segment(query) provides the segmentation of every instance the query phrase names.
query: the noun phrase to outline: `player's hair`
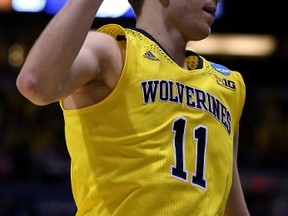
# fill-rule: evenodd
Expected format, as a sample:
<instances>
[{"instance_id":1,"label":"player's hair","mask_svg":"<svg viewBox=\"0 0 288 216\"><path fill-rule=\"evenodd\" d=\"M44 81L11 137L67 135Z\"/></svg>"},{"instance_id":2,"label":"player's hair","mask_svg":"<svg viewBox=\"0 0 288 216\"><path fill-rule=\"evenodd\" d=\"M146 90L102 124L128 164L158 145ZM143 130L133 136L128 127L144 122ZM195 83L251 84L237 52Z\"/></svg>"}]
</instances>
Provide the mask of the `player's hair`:
<instances>
[{"instance_id":1,"label":"player's hair","mask_svg":"<svg viewBox=\"0 0 288 216\"><path fill-rule=\"evenodd\" d=\"M132 7L134 12L136 16L139 16L140 14L142 5L144 0L128 0L128 1Z\"/></svg>"}]
</instances>

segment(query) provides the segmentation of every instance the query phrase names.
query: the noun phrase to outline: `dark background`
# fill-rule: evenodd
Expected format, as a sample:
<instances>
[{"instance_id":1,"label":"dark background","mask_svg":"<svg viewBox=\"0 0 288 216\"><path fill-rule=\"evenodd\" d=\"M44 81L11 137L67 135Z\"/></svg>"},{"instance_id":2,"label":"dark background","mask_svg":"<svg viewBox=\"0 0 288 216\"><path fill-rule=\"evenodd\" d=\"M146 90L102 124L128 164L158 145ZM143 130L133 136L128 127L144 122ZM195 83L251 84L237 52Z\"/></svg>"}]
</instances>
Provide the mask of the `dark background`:
<instances>
[{"instance_id":1,"label":"dark background","mask_svg":"<svg viewBox=\"0 0 288 216\"><path fill-rule=\"evenodd\" d=\"M268 57L257 58L230 56L206 56L211 60L216 61L241 72L245 80L247 88L247 98L240 127L239 160L239 169L248 206L252 216L287 216L288 208L288 88L286 78L288 67L288 37L285 7L280 4L274 4L258 0L250 1L225 1L224 14L213 26L213 33L241 33L268 34L276 37L278 45L274 54ZM34 106L20 95L15 86L15 80L20 68L11 67L7 62L9 46L16 43L22 44L25 48L25 56L40 33L50 20L51 16L39 13L0 13L0 157L0 216L32 215L46 216L61 215L75 215L75 209L70 188L69 161L63 133L63 116L57 103L44 107ZM134 26L134 19L104 19L97 18L93 24L95 28L107 23L115 22L125 26Z\"/></svg>"}]
</instances>

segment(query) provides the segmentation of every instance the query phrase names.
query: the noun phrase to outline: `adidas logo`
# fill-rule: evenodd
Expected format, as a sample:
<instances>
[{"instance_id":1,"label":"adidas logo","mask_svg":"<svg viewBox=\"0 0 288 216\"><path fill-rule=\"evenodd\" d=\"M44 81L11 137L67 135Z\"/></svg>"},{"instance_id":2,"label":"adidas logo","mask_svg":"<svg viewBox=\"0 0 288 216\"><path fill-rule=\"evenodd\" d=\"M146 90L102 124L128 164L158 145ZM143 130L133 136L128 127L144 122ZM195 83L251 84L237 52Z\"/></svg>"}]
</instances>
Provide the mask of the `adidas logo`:
<instances>
[{"instance_id":1,"label":"adidas logo","mask_svg":"<svg viewBox=\"0 0 288 216\"><path fill-rule=\"evenodd\" d=\"M144 53L143 57L153 61L160 61L159 58L155 57L155 55L150 51L146 51L148 52Z\"/></svg>"}]
</instances>

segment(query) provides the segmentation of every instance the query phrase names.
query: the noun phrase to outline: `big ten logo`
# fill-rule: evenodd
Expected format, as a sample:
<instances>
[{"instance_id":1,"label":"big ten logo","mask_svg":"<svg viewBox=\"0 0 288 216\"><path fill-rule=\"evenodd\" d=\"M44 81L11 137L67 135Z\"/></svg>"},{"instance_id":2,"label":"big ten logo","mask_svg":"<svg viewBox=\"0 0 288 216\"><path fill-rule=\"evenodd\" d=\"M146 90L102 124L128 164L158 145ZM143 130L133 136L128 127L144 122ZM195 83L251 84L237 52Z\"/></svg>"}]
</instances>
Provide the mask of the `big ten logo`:
<instances>
[{"instance_id":1,"label":"big ten logo","mask_svg":"<svg viewBox=\"0 0 288 216\"><path fill-rule=\"evenodd\" d=\"M236 88L235 82L224 78L219 77L215 75L216 79L218 84L232 90L235 90Z\"/></svg>"}]
</instances>

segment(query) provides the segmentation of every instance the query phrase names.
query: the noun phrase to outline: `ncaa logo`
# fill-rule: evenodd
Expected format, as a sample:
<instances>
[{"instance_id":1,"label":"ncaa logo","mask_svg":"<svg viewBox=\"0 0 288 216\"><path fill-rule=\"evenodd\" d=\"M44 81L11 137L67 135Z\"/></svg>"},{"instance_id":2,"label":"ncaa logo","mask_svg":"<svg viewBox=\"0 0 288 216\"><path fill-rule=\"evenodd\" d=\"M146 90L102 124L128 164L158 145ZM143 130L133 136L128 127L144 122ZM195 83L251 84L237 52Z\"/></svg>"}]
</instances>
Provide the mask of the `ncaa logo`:
<instances>
[{"instance_id":1,"label":"ncaa logo","mask_svg":"<svg viewBox=\"0 0 288 216\"><path fill-rule=\"evenodd\" d=\"M211 64L213 68L222 74L226 76L229 76L231 74L231 70L224 66L219 64L213 63Z\"/></svg>"}]
</instances>

